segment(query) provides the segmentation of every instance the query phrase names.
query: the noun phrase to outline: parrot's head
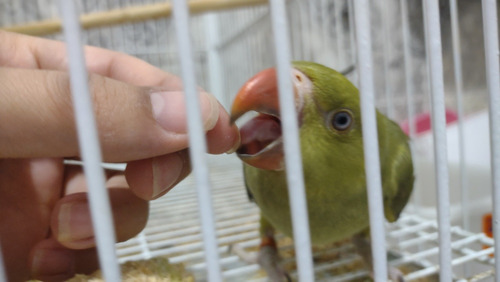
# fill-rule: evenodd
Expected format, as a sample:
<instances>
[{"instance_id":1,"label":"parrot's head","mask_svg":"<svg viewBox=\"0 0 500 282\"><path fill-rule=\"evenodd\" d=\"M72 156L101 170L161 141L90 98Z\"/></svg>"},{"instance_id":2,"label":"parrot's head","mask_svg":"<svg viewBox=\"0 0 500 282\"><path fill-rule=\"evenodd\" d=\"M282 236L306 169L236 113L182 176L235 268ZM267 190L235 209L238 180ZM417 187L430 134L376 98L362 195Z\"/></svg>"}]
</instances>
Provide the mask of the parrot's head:
<instances>
[{"instance_id":1,"label":"parrot's head","mask_svg":"<svg viewBox=\"0 0 500 282\"><path fill-rule=\"evenodd\" d=\"M335 150L340 154L344 153L341 144L349 143L361 147L361 125L359 109L359 96L357 88L349 82L350 81L337 71L316 63L299 61L292 63L291 77L293 84L296 108L300 130L301 141L303 150L309 146L318 146L331 151ZM278 96L277 76L275 69L271 68L261 71L244 84L236 96L231 109L231 122L233 123L247 112L258 112L257 116L247 122L240 128L241 144L236 152L239 158L246 163L257 168L269 170L284 170L284 158Z\"/></svg>"}]
</instances>

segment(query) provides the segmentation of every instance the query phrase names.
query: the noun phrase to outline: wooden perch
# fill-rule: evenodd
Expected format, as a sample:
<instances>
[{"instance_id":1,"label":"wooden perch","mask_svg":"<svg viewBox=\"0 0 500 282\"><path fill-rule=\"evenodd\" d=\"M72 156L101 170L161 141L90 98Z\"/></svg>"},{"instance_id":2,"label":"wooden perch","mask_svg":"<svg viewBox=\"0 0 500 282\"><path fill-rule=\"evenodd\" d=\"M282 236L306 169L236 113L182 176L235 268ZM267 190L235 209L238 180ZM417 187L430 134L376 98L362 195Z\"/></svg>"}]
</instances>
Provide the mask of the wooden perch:
<instances>
[{"instance_id":1,"label":"wooden perch","mask_svg":"<svg viewBox=\"0 0 500 282\"><path fill-rule=\"evenodd\" d=\"M125 23L139 22L149 20L168 17L172 14L172 4L166 2L152 4L139 6L133 6L121 9L85 14L80 17L80 22L83 29L89 29L117 25ZM188 2L191 15L205 12L232 9L266 4L268 0L192 0ZM62 22L58 19L47 20L0 28L4 30L19 33L38 36L42 36L51 34L61 32L62 28Z\"/></svg>"}]
</instances>

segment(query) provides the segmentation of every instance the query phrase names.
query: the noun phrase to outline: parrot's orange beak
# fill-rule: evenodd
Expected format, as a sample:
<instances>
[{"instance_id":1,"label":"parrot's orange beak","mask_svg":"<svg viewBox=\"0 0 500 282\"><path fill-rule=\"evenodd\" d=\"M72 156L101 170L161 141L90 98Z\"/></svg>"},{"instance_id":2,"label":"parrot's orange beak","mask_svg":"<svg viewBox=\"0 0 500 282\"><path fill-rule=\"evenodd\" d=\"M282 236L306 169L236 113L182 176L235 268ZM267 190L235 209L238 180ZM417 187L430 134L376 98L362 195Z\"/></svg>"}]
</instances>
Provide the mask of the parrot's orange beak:
<instances>
[{"instance_id":1,"label":"parrot's orange beak","mask_svg":"<svg viewBox=\"0 0 500 282\"><path fill-rule=\"evenodd\" d=\"M274 68L270 68L262 71L257 74L245 83L239 91L236 96L231 109L231 123L233 123L244 114L250 111L254 111L271 115L278 116L279 114L278 85L277 87L277 75Z\"/></svg>"},{"instance_id":2,"label":"parrot's orange beak","mask_svg":"<svg viewBox=\"0 0 500 282\"><path fill-rule=\"evenodd\" d=\"M245 83L236 96L231 109L231 123L233 123L247 112L254 111L260 114L240 127L241 144L236 153L241 160L250 165L261 169L272 170L284 170L284 158L278 95L277 76L275 69L271 68L260 72ZM294 89L296 104L300 112L302 105L301 89L304 83L308 83L310 89L312 84L304 74L293 68L291 78L294 82Z\"/></svg>"}]
</instances>

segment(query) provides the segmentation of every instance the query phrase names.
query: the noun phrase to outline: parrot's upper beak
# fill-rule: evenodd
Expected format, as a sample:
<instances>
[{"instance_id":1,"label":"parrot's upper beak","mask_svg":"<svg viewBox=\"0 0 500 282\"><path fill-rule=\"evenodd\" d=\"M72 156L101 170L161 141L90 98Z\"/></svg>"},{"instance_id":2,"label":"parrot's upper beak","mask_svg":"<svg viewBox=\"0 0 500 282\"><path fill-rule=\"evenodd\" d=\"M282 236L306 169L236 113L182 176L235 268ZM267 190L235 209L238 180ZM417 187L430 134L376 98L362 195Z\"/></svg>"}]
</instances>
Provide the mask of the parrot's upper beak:
<instances>
[{"instance_id":1,"label":"parrot's upper beak","mask_svg":"<svg viewBox=\"0 0 500 282\"><path fill-rule=\"evenodd\" d=\"M233 123L247 112L254 111L260 114L246 123L240 128L241 140L241 144L237 151L238 157L248 164L258 168L270 170L283 170L284 166L284 155L283 151L278 94L277 77L275 69L271 68L260 72L245 83L236 96L231 109L231 123ZM296 107L300 117L305 92L311 93L312 83L308 77L296 69L292 69L292 74L291 78L293 82Z\"/></svg>"},{"instance_id":2,"label":"parrot's upper beak","mask_svg":"<svg viewBox=\"0 0 500 282\"><path fill-rule=\"evenodd\" d=\"M231 122L233 123L244 114L250 111L254 111L275 116L279 116L279 106L278 95L277 76L274 68L270 68L262 71L257 74L245 83L239 91L236 96L231 109Z\"/></svg>"}]
</instances>

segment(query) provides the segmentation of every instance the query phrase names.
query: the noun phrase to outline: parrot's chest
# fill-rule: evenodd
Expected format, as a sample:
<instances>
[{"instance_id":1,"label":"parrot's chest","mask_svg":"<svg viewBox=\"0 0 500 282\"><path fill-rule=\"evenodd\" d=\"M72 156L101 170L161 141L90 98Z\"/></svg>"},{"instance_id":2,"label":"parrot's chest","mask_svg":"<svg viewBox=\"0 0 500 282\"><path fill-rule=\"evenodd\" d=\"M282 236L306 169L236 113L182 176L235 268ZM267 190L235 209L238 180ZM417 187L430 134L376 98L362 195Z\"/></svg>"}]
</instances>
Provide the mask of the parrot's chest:
<instances>
[{"instance_id":1,"label":"parrot's chest","mask_svg":"<svg viewBox=\"0 0 500 282\"><path fill-rule=\"evenodd\" d=\"M319 245L347 238L367 228L369 224L366 191L363 181L340 180L330 174L318 175L308 173L304 179L305 185L312 244ZM265 171L246 166L245 171L247 184L264 217L276 228L288 236L293 236L288 195L285 173Z\"/></svg>"}]
</instances>

